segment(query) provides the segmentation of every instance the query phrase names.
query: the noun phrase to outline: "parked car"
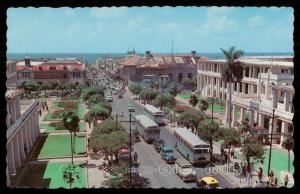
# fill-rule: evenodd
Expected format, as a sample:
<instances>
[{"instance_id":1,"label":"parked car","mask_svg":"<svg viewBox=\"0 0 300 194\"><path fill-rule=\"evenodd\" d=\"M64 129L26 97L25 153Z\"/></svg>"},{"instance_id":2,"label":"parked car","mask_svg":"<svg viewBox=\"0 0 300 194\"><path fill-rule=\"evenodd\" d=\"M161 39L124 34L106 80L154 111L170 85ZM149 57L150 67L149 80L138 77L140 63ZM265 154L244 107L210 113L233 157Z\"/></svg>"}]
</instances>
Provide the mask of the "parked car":
<instances>
[{"instance_id":1,"label":"parked car","mask_svg":"<svg viewBox=\"0 0 300 194\"><path fill-rule=\"evenodd\" d=\"M120 93L119 92L118 97L119 99L123 98L122 94Z\"/></svg>"},{"instance_id":2,"label":"parked car","mask_svg":"<svg viewBox=\"0 0 300 194\"><path fill-rule=\"evenodd\" d=\"M163 146L165 146L164 140L160 139L155 141L154 140L153 145L154 147L157 152L160 152Z\"/></svg>"},{"instance_id":3,"label":"parked car","mask_svg":"<svg viewBox=\"0 0 300 194\"><path fill-rule=\"evenodd\" d=\"M205 189L221 189L219 182L213 177L209 176L201 178L200 178L196 181L196 185L200 188Z\"/></svg>"},{"instance_id":4,"label":"parked car","mask_svg":"<svg viewBox=\"0 0 300 194\"><path fill-rule=\"evenodd\" d=\"M161 150L161 155L162 159L166 161L166 163L175 163L176 159L175 155L174 157L174 152L172 147L170 146L163 146Z\"/></svg>"},{"instance_id":5,"label":"parked car","mask_svg":"<svg viewBox=\"0 0 300 194\"><path fill-rule=\"evenodd\" d=\"M107 96L106 99L108 102L113 102L113 97L111 96Z\"/></svg>"},{"instance_id":6,"label":"parked car","mask_svg":"<svg viewBox=\"0 0 300 194\"><path fill-rule=\"evenodd\" d=\"M134 106L130 103L128 103L128 111L131 112L135 112L135 110Z\"/></svg>"},{"instance_id":7,"label":"parked car","mask_svg":"<svg viewBox=\"0 0 300 194\"><path fill-rule=\"evenodd\" d=\"M175 163L175 173L184 181L196 181L197 179L197 175L195 171L193 170L192 166L187 160L183 159L177 159Z\"/></svg>"}]
</instances>

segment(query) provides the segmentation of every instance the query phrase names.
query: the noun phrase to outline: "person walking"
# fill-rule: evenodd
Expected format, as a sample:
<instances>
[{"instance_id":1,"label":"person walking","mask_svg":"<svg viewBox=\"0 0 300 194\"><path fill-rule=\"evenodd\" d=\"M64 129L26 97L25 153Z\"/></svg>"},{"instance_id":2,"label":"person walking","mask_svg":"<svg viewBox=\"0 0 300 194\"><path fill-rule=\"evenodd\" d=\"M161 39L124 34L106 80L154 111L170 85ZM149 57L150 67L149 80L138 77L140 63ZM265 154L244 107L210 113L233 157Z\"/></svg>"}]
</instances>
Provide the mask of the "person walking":
<instances>
[{"instance_id":1,"label":"person walking","mask_svg":"<svg viewBox=\"0 0 300 194\"><path fill-rule=\"evenodd\" d=\"M262 183L263 170L260 166L259 168L258 177L259 178L259 182Z\"/></svg>"},{"instance_id":2,"label":"person walking","mask_svg":"<svg viewBox=\"0 0 300 194\"><path fill-rule=\"evenodd\" d=\"M138 157L138 156L136 152L134 154L134 161L136 165Z\"/></svg>"},{"instance_id":3,"label":"person walking","mask_svg":"<svg viewBox=\"0 0 300 194\"><path fill-rule=\"evenodd\" d=\"M287 187L289 180L287 173L284 180L284 184L286 188Z\"/></svg>"},{"instance_id":4,"label":"person walking","mask_svg":"<svg viewBox=\"0 0 300 194\"><path fill-rule=\"evenodd\" d=\"M279 178L275 177L274 182L272 185L272 187L277 188L278 183L278 179Z\"/></svg>"}]
</instances>

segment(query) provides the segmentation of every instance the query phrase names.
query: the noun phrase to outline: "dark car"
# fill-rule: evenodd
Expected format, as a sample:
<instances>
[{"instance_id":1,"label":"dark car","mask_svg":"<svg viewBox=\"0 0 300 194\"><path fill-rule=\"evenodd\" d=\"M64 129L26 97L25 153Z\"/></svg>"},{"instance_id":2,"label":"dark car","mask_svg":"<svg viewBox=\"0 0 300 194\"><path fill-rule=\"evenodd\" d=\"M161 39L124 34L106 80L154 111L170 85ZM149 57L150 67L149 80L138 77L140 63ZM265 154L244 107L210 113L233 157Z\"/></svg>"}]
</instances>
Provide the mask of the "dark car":
<instances>
[{"instance_id":1,"label":"dark car","mask_svg":"<svg viewBox=\"0 0 300 194\"><path fill-rule=\"evenodd\" d=\"M153 144L154 147L157 152L160 152L163 146L165 146L165 144L163 140L161 139L154 141Z\"/></svg>"}]
</instances>

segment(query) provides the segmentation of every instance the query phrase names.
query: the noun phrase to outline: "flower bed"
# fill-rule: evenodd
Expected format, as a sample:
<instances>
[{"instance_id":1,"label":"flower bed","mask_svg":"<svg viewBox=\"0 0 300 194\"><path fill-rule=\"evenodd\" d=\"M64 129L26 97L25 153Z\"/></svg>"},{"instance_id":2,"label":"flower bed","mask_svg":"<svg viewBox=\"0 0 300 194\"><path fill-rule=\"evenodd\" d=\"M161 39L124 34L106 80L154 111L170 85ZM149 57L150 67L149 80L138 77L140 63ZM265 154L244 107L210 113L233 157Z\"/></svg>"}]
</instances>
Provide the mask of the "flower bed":
<instances>
[{"instance_id":1,"label":"flower bed","mask_svg":"<svg viewBox=\"0 0 300 194\"><path fill-rule=\"evenodd\" d=\"M67 110L72 109L77 109L78 107L78 103L74 101L65 101L63 102L54 102L52 106L54 108L58 107L60 108L64 108L65 110L69 109Z\"/></svg>"}]
</instances>

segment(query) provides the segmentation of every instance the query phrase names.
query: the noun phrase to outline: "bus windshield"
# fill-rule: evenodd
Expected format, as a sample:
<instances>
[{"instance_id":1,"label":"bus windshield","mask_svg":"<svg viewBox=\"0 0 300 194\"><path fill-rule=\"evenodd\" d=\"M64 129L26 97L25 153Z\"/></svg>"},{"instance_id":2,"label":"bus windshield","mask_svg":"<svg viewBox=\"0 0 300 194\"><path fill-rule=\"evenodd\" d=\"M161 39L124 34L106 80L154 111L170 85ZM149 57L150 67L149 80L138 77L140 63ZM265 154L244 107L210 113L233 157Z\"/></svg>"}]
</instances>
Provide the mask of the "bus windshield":
<instances>
[{"instance_id":1,"label":"bus windshield","mask_svg":"<svg viewBox=\"0 0 300 194\"><path fill-rule=\"evenodd\" d=\"M209 149L194 149L194 153L200 154L209 153Z\"/></svg>"}]
</instances>

